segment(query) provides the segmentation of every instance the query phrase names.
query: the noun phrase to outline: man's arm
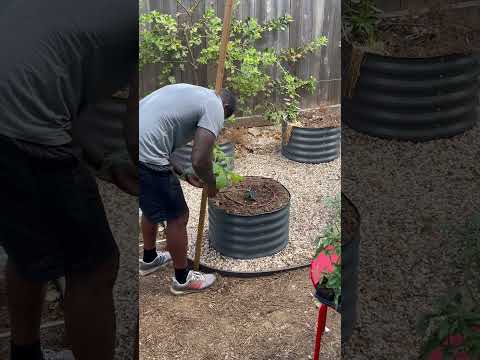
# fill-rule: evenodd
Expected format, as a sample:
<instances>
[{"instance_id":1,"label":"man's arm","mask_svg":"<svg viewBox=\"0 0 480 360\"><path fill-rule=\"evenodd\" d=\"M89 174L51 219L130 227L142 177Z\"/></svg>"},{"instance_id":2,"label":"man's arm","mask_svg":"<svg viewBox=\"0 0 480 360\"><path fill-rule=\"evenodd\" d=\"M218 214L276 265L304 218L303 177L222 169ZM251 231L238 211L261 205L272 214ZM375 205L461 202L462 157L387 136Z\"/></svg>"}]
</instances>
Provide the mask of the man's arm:
<instances>
[{"instance_id":1,"label":"man's arm","mask_svg":"<svg viewBox=\"0 0 480 360\"><path fill-rule=\"evenodd\" d=\"M198 127L195 134L193 150L192 151L192 166L195 172L205 185L208 192L208 197L215 197L217 193L216 184L216 180L213 171L213 150L216 138L214 134L208 130Z\"/></svg>"}]
</instances>

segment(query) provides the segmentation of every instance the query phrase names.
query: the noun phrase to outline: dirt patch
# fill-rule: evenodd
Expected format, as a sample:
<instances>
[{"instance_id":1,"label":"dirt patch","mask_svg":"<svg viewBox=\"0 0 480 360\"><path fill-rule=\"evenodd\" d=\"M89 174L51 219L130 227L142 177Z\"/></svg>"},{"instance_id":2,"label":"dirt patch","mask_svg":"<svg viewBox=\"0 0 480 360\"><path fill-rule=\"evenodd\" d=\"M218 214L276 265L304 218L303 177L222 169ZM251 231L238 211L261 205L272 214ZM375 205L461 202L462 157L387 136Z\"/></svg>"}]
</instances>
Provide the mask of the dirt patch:
<instances>
[{"instance_id":1,"label":"dirt patch","mask_svg":"<svg viewBox=\"0 0 480 360\"><path fill-rule=\"evenodd\" d=\"M271 178L253 177L245 177L241 183L232 186L220 192L217 197L213 202L216 206L224 210L229 214L236 215L251 216L269 213L282 209L290 202L290 195L283 185Z\"/></svg>"},{"instance_id":2,"label":"dirt patch","mask_svg":"<svg viewBox=\"0 0 480 360\"><path fill-rule=\"evenodd\" d=\"M218 144L222 144L228 142L238 143L242 143L246 142L245 136L247 132L247 128L225 128L227 127L223 128L218 138L217 142Z\"/></svg>"},{"instance_id":3,"label":"dirt patch","mask_svg":"<svg viewBox=\"0 0 480 360\"><path fill-rule=\"evenodd\" d=\"M377 33L379 42L383 48L381 52L385 55L397 57L413 57L411 58L442 56L446 55L470 53L474 50L480 50L480 27L466 26L462 21L462 17L455 13L455 11L440 8L421 14L411 14L399 17L395 17L382 19L378 25Z\"/></svg>"},{"instance_id":4,"label":"dirt patch","mask_svg":"<svg viewBox=\"0 0 480 360\"><path fill-rule=\"evenodd\" d=\"M311 110L306 111L301 114L299 121L303 127L308 128L337 128L341 126L341 112L339 107L327 107Z\"/></svg>"},{"instance_id":5,"label":"dirt patch","mask_svg":"<svg viewBox=\"0 0 480 360\"><path fill-rule=\"evenodd\" d=\"M247 279L222 278L208 292L180 297L173 297L168 291L173 270L169 267L149 276L140 279L140 360L172 360L176 359L221 360L295 360L312 358L318 310L312 295L314 289L309 279L307 269L267 277ZM326 360L340 359L340 314L330 310L328 314L327 326L331 331L325 334L322 340L321 359Z\"/></svg>"}]
</instances>

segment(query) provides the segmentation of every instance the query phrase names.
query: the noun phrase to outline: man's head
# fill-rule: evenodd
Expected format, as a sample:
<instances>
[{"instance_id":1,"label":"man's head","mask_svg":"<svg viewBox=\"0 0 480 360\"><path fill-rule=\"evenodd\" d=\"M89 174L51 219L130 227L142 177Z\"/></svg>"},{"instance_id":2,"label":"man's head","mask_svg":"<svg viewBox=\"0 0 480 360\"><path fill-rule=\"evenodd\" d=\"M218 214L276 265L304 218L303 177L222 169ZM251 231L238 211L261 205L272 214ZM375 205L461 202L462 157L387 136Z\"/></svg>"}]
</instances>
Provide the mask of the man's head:
<instances>
[{"instance_id":1,"label":"man's head","mask_svg":"<svg viewBox=\"0 0 480 360\"><path fill-rule=\"evenodd\" d=\"M225 119L229 118L229 117L235 113L236 109L236 99L234 95L228 90L224 89L222 89L220 96L222 100L224 109Z\"/></svg>"}]
</instances>

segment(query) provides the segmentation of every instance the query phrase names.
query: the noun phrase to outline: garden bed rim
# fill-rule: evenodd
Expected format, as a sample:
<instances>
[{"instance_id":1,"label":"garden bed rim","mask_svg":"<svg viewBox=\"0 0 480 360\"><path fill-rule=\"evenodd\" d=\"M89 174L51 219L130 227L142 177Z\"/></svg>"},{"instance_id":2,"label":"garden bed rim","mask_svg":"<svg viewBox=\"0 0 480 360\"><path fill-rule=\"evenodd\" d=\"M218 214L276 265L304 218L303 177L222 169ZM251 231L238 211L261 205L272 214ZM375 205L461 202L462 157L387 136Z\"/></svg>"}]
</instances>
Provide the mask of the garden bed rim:
<instances>
[{"instance_id":1,"label":"garden bed rim","mask_svg":"<svg viewBox=\"0 0 480 360\"><path fill-rule=\"evenodd\" d=\"M214 199L209 199L208 201L208 205L213 207L213 208L221 211L225 214L223 215L228 215L237 217L248 218L260 216L265 215L269 215L277 213L284 210L290 206L291 204L291 194L290 192L283 184L276 180L272 178L260 176L247 176L250 177L265 179L270 179L275 181L283 187L287 192L289 198L287 204L276 210L275 210L268 212L264 212L260 214L250 215L246 215L232 214L227 212L223 209L217 206L213 203Z\"/></svg>"},{"instance_id":2,"label":"garden bed rim","mask_svg":"<svg viewBox=\"0 0 480 360\"><path fill-rule=\"evenodd\" d=\"M314 130L332 130L341 129L341 123L339 126L333 127L332 126L326 127L306 127L293 125L287 121L283 121L283 123L285 126L289 126L294 129Z\"/></svg>"},{"instance_id":3,"label":"garden bed rim","mask_svg":"<svg viewBox=\"0 0 480 360\"><path fill-rule=\"evenodd\" d=\"M462 57L466 57L475 55L475 51L463 52L455 52L442 55L424 56L418 57L400 56L396 56L390 55L375 51L368 47L358 46L352 45L353 49L362 51L365 56L376 56L384 58L391 60L401 60L405 61L412 60L429 60L433 61L447 58Z\"/></svg>"}]
</instances>

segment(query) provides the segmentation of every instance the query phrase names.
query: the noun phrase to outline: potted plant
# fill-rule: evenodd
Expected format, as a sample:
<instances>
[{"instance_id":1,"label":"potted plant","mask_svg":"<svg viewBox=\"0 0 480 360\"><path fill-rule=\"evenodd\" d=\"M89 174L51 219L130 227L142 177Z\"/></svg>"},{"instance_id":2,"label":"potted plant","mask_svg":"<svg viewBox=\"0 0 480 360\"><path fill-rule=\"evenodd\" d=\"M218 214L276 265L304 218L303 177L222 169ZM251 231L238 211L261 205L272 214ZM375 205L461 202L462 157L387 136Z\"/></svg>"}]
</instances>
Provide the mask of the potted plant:
<instances>
[{"instance_id":1,"label":"potted plant","mask_svg":"<svg viewBox=\"0 0 480 360\"><path fill-rule=\"evenodd\" d=\"M341 118L340 107L331 107L329 108L317 109L301 114L297 120L293 121L286 120L282 122L282 145L281 149L282 155L291 160L304 163L323 163L332 161L336 159L340 156L341 137L340 118Z\"/></svg>"},{"instance_id":2,"label":"potted plant","mask_svg":"<svg viewBox=\"0 0 480 360\"><path fill-rule=\"evenodd\" d=\"M423 341L420 358L427 360L445 360L449 359L460 360L472 360L480 358L480 285L478 275L480 268L480 217L478 216L469 221L463 235L466 240L465 249L465 260L463 264L464 277L462 287L450 288L447 294L440 297L436 300L432 311L422 316L418 321L417 330Z\"/></svg>"},{"instance_id":3,"label":"potted plant","mask_svg":"<svg viewBox=\"0 0 480 360\"><path fill-rule=\"evenodd\" d=\"M227 187L220 191L215 199L209 199L208 217L209 221L208 235L211 246L225 256L243 259L249 259L273 255L287 246L289 235L289 223L290 193L283 185L273 179L254 176L246 176L242 181Z\"/></svg>"},{"instance_id":4,"label":"potted plant","mask_svg":"<svg viewBox=\"0 0 480 360\"><path fill-rule=\"evenodd\" d=\"M476 125L479 85L478 78L480 66L472 51L471 41L480 37L478 29L457 23L454 10L439 2L436 8L395 16L381 16L381 12L376 8L374 0L350 0L345 2L342 24L344 23L343 42L350 55L342 60L345 65L342 85L344 112L342 118L349 127L372 136L402 140L425 141L459 134Z\"/></svg>"},{"instance_id":5,"label":"potted plant","mask_svg":"<svg viewBox=\"0 0 480 360\"><path fill-rule=\"evenodd\" d=\"M312 274L312 278L319 277L316 289L316 296L319 301L342 313L341 327L342 331L342 339L346 342L350 338L356 319L358 272L360 235L360 219L358 211L348 198L343 193L332 199L327 199L327 206L334 210L332 218L322 235L317 240L315 259L322 258L321 274Z\"/></svg>"},{"instance_id":6,"label":"potted plant","mask_svg":"<svg viewBox=\"0 0 480 360\"><path fill-rule=\"evenodd\" d=\"M338 195L333 199L327 199L327 205L335 211L331 220L324 231L323 235L317 238L315 258L322 256L330 263L322 269L321 278L317 285L316 297L322 302L334 308L339 311L341 310L342 281L341 266L341 207L340 198Z\"/></svg>"},{"instance_id":7,"label":"potted plant","mask_svg":"<svg viewBox=\"0 0 480 360\"><path fill-rule=\"evenodd\" d=\"M297 49L284 49L278 58L276 67L281 75L272 83L279 96L279 101L268 105L265 117L274 123L282 125L282 144L281 149L282 155L291 160L304 163L322 163L332 161L339 157L340 143L340 110L339 106L320 108L308 111L301 111L300 106L301 99L304 94L313 94L317 86L317 80L313 77L304 80L293 75L295 64L307 55L313 53L328 44L328 39L323 36Z\"/></svg>"}]
</instances>

